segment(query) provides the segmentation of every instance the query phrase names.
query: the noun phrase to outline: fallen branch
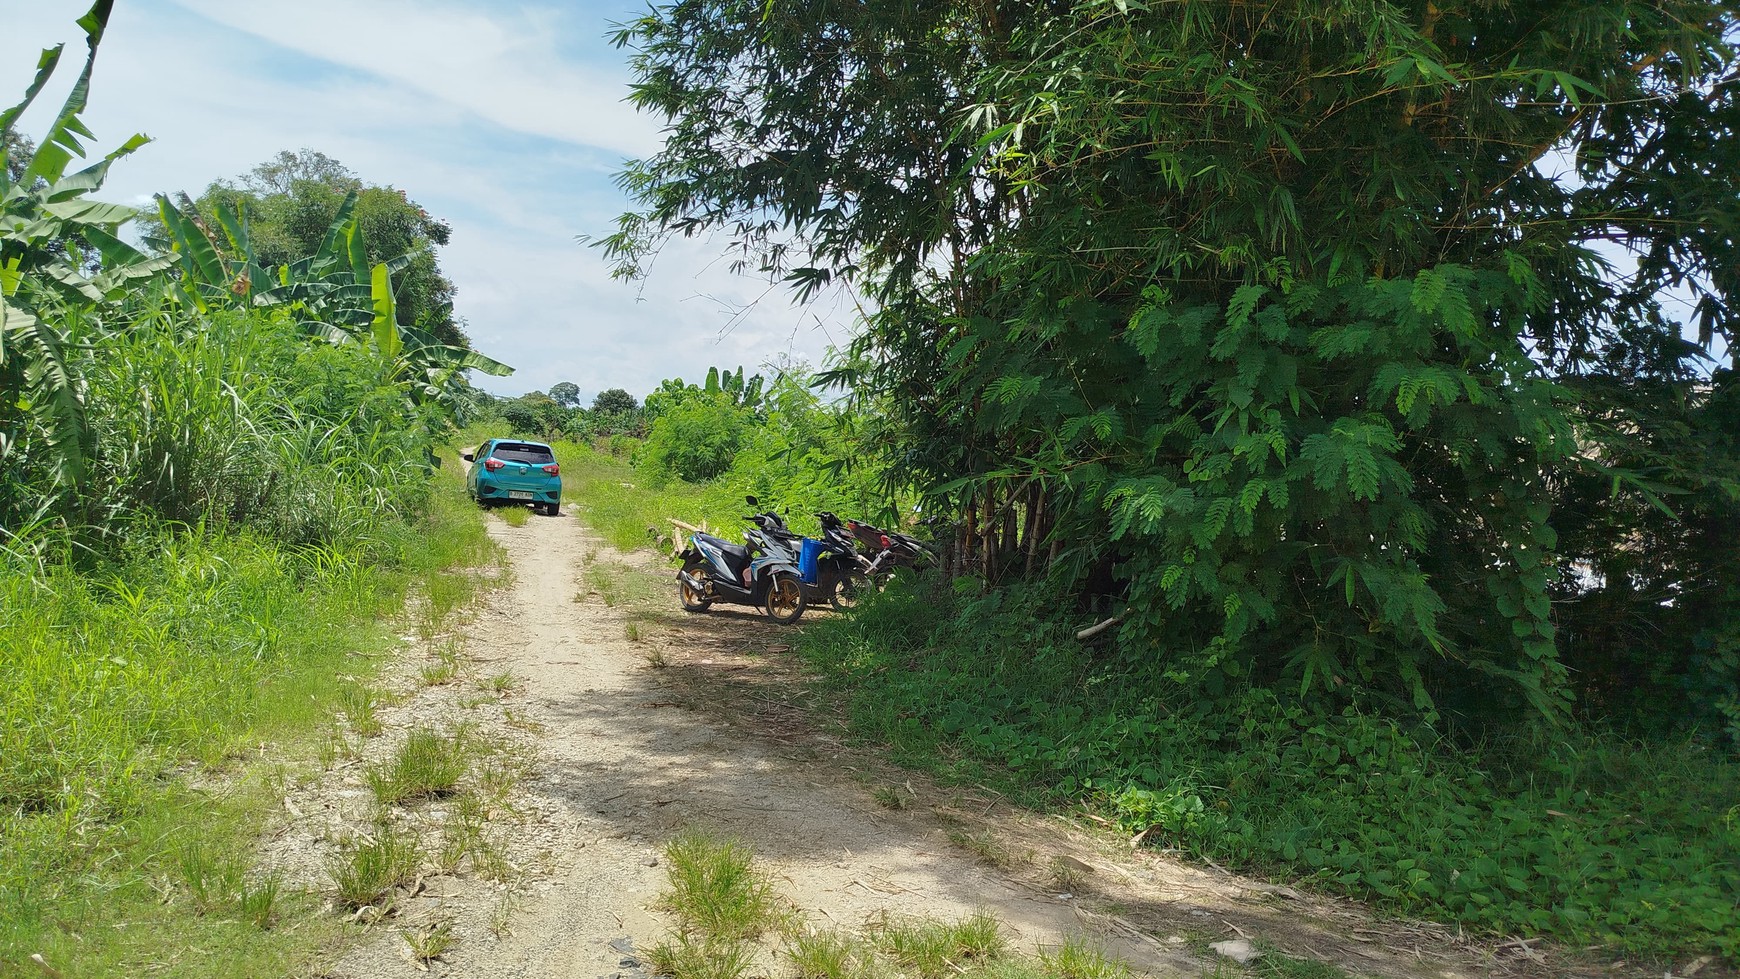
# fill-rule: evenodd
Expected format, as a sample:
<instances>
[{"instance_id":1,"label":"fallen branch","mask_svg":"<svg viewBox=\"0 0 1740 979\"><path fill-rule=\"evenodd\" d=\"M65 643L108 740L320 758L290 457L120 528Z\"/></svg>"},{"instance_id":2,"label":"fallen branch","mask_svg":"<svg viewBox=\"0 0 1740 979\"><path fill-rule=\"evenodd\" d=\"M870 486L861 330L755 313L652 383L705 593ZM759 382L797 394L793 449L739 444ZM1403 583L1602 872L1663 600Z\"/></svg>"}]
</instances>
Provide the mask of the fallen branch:
<instances>
[{"instance_id":1,"label":"fallen branch","mask_svg":"<svg viewBox=\"0 0 1740 979\"><path fill-rule=\"evenodd\" d=\"M1094 625L1078 631L1074 637L1078 640L1083 640L1091 638L1123 622L1125 617L1122 613Z\"/></svg>"}]
</instances>

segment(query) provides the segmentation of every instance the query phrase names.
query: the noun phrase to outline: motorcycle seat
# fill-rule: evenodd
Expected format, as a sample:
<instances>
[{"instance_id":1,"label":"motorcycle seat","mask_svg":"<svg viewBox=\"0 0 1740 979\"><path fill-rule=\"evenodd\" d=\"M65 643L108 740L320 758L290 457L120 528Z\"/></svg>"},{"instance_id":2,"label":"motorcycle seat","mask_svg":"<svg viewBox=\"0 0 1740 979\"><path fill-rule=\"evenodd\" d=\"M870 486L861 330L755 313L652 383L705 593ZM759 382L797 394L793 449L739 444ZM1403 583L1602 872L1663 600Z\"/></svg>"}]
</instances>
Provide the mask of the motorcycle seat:
<instances>
[{"instance_id":1,"label":"motorcycle seat","mask_svg":"<svg viewBox=\"0 0 1740 979\"><path fill-rule=\"evenodd\" d=\"M717 536L701 533L696 533L695 537L706 541L715 546L728 558L739 559L746 562L750 556L748 548L742 545L733 543Z\"/></svg>"}]
</instances>

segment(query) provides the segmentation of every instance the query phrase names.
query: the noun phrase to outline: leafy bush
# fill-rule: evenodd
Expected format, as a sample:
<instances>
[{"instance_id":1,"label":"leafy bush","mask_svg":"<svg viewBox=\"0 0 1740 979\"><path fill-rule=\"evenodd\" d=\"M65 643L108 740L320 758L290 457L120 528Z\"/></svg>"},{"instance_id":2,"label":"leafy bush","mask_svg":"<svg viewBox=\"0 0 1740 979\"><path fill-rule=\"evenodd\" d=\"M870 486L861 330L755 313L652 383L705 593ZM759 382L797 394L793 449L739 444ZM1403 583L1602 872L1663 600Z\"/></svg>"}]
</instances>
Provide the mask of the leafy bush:
<instances>
[{"instance_id":1,"label":"leafy bush","mask_svg":"<svg viewBox=\"0 0 1740 979\"><path fill-rule=\"evenodd\" d=\"M665 411L654 422L636 458L636 466L656 482L676 478L693 483L715 479L730 468L749 433L754 417L751 412L718 395L707 395L683 400Z\"/></svg>"},{"instance_id":2,"label":"leafy bush","mask_svg":"<svg viewBox=\"0 0 1740 979\"><path fill-rule=\"evenodd\" d=\"M825 404L815 395L808 372L796 369L784 374L767 390L763 400L764 421L752 430L723 480L742 494L754 494L767 505L790 509L800 530L813 512L823 510L880 521L893 507L883 478L887 468L863 445L861 416L843 406Z\"/></svg>"}]
</instances>

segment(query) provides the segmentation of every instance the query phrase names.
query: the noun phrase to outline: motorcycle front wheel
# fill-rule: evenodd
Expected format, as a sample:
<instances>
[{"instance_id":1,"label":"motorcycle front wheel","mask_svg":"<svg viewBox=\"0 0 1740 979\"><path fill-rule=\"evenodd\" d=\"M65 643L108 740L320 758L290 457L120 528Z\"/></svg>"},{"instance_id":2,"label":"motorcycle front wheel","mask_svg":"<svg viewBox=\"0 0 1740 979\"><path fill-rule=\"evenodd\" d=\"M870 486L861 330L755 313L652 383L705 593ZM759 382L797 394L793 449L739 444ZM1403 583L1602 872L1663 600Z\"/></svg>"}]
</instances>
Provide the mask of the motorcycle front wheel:
<instances>
[{"instance_id":1,"label":"motorcycle front wheel","mask_svg":"<svg viewBox=\"0 0 1740 979\"><path fill-rule=\"evenodd\" d=\"M798 577L787 572L778 572L770 583L763 604L764 612L778 624L787 625L797 622L807 607L801 582Z\"/></svg>"},{"instance_id":2,"label":"motorcycle front wheel","mask_svg":"<svg viewBox=\"0 0 1740 979\"><path fill-rule=\"evenodd\" d=\"M685 611L693 613L705 612L710 606L712 601L705 592L696 590L679 576L677 580L677 587L680 604ZM705 575L704 568L684 566L684 572L694 575L697 571Z\"/></svg>"}]
</instances>

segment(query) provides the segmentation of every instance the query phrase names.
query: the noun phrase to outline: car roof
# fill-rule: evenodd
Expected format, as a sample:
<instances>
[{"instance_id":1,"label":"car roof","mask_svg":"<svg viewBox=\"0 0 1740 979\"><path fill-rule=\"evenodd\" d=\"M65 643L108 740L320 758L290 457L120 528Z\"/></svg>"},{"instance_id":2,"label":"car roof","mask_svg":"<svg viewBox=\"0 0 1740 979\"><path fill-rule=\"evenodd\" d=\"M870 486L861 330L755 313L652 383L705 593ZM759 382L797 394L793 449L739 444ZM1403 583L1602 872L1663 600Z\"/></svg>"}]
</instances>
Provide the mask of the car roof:
<instances>
[{"instance_id":1,"label":"car roof","mask_svg":"<svg viewBox=\"0 0 1740 979\"><path fill-rule=\"evenodd\" d=\"M493 438L486 444L496 445L506 443L510 443L548 449L553 447L547 443L527 439L509 438Z\"/></svg>"}]
</instances>

